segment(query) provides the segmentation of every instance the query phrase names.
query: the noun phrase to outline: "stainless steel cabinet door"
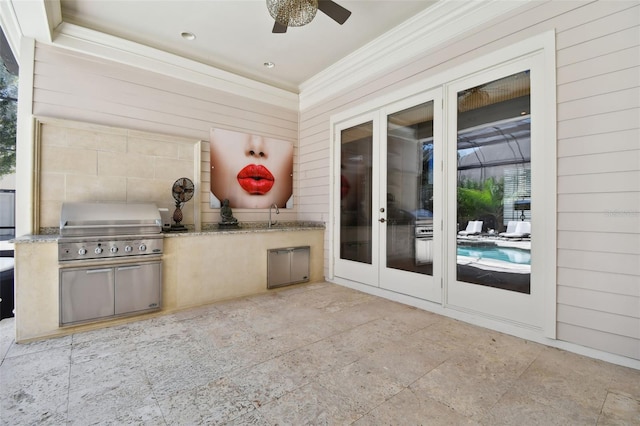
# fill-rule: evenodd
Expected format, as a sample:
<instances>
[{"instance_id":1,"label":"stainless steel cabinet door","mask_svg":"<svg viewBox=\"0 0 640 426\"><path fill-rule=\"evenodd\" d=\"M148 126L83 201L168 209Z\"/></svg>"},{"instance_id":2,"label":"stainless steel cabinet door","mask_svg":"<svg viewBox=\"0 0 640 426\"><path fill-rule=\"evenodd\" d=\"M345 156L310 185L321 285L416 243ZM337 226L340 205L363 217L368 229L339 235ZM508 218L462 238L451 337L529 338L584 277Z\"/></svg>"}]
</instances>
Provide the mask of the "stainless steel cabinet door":
<instances>
[{"instance_id":1,"label":"stainless steel cabinet door","mask_svg":"<svg viewBox=\"0 0 640 426\"><path fill-rule=\"evenodd\" d=\"M77 269L61 270L60 275L60 323L65 324L112 316L114 312L114 301L113 268Z\"/></svg>"},{"instance_id":2,"label":"stainless steel cabinet door","mask_svg":"<svg viewBox=\"0 0 640 426\"><path fill-rule=\"evenodd\" d=\"M280 249L276 250L268 250L268 273L267 288L273 288L287 284L290 282L290 253L289 249Z\"/></svg>"},{"instance_id":3,"label":"stainless steel cabinet door","mask_svg":"<svg viewBox=\"0 0 640 426\"><path fill-rule=\"evenodd\" d=\"M292 250L291 255L291 275L290 280L292 283L308 281L309 277L309 273L310 251L309 247L300 247Z\"/></svg>"},{"instance_id":4,"label":"stainless steel cabinet door","mask_svg":"<svg viewBox=\"0 0 640 426\"><path fill-rule=\"evenodd\" d=\"M268 276L267 287L269 289L291 284L308 281L309 279L309 266L310 248L307 246L302 247L275 249L268 250Z\"/></svg>"},{"instance_id":5,"label":"stainless steel cabinet door","mask_svg":"<svg viewBox=\"0 0 640 426\"><path fill-rule=\"evenodd\" d=\"M161 308L161 290L162 286L161 269L161 262L154 262L150 263L145 263L119 266L115 268L115 315L140 311L156 309Z\"/></svg>"}]
</instances>

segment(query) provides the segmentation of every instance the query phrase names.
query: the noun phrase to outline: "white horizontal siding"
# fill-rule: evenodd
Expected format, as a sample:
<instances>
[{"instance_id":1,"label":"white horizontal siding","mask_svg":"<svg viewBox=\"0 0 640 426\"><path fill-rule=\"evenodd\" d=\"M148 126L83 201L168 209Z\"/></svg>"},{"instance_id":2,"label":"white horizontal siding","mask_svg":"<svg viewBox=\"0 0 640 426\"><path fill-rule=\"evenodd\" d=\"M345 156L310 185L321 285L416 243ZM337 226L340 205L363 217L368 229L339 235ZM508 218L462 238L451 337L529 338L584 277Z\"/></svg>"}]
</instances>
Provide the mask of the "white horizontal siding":
<instances>
[{"instance_id":1,"label":"white horizontal siding","mask_svg":"<svg viewBox=\"0 0 640 426\"><path fill-rule=\"evenodd\" d=\"M640 359L640 91L640 4L630 8L577 24L570 30L558 34L558 212L558 338L634 358Z\"/></svg>"},{"instance_id":2,"label":"white horizontal siding","mask_svg":"<svg viewBox=\"0 0 640 426\"><path fill-rule=\"evenodd\" d=\"M636 233L631 233L621 229L619 232L572 231L565 231L560 234L558 238L557 243L559 249L595 252L599 252L614 253L630 255L640 255L640 234Z\"/></svg>"},{"instance_id":3,"label":"white horizontal siding","mask_svg":"<svg viewBox=\"0 0 640 426\"><path fill-rule=\"evenodd\" d=\"M558 292L558 303L566 305L608 313L615 312L616 315L629 317L638 319L640 314L638 308L640 307L637 297L587 289L562 286ZM617 334L633 335L632 329L628 333L623 331Z\"/></svg>"},{"instance_id":4,"label":"white horizontal siding","mask_svg":"<svg viewBox=\"0 0 640 426\"><path fill-rule=\"evenodd\" d=\"M613 253L601 251L558 249L557 261L558 267L563 267L600 272L617 273L636 276L640 276L640 255L623 253Z\"/></svg>"},{"instance_id":5,"label":"white horizontal siding","mask_svg":"<svg viewBox=\"0 0 640 426\"><path fill-rule=\"evenodd\" d=\"M102 78L113 80L118 87L122 84L131 83L135 91L146 87L159 90L161 99L166 100L166 95L162 95L162 92L194 99L202 99L211 103L247 111L258 111L267 116L278 117L297 117L297 111L266 104L257 99L251 99L192 83L186 83L160 74L156 74L142 69L104 60L98 58L48 46L38 45L36 63L39 67L45 64L55 65L50 70L56 70L55 75L59 75L60 69L72 74L79 70L83 79Z\"/></svg>"},{"instance_id":6,"label":"white horizontal siding","mask_svg":"<svg viewBox=\"0 0 640 426\"><path fill-rule=\"evenodd\" d=\"M332 115L448 70L490 52L551 29L556 31L557 62L558 196L557 264L558 302L558 339L640 359L640 337L634 324L640 312L640 121L640 4L636 1L550 2L529 3L494 22L468 32L358 85L331 99L302 111L300 115L300 153L306 157L301 164L301 186L317 187L330 185L329 168L317 169L321 155L329 161L329 120ZM307 215L327 213L328 205L318 203L314 193L300 208ZM597 325L588 317L591 311L597 312L597 317L603 324Z\"/></svg>"},{"instance_id":7,"label":"white horizontal siding","mask_svg":"<svg viewBox=\"0 0 640 426\"><path fill-rule=\"evenodd\" d=\"M561 194L568 193L574 194L577 193L617 192L635 192L640 190L640 171L630 171L626 172L616 172L604 173L597 175L590 175L584 174L578 175L558 176L558 186L559 200Z\"/></svg>"},{"instance_id":8,"label":"white horizontal siding","mask_svg":"<svg viewBox=\"0 0 640 426\"><path fill-rule=\"evenodd\" d=\"M622 209L617 206L604 207L602 212L559 213L557 223L558 231L573 231L615 233L623 233L636 235L639 233L640 225L635 210L631 211Z\"/></svg>"},{"instance_id":9,"label":"white horizontal siding","mask_svg":"<svg viewBox=\"0 0 640 426\"><path fill-rule=\"evenodd\" d=\"M575 138L582 136L600 134L602 135L627 130L637 129L640 125L640 116L637 108L599 114L595 120L594 116L581 117L558 122L558 139Z\"/></svg>"},{"instance_id":10,"label":"white horizontal siding","mask_svg":"<svg viewBox=\"0 0 640 426\"><path fill-rule=\"evenodd\" d=\"M634 87L629 89L601 94L586 98L582 98L571 101L562 102L558 109L558 117L564 120L569 120L582 117L596 116L605 113L628 110L632 110L640 107L640 87Z\"/></svg>"},{"instance_id":11,"label":"white horizontal siding","mask_svg":"<svg viewBox=\"0 0 640 426\"><path fill-rule=\"evenodd\" d=\"M610 314L610 313L592 309L584 309L586 308L565 305L559 314L558 321L562 323L574 324L579 323L586 328L619 335L636 339L640 339L640 322L637 317Z\"/></svg>"},{"instance_id":12,"label":"white horizontal siding","mask_svg":"<svg viewBox=\"0 0 640 426\"><path fill-rule=\"evenodd\" d=\"M640 149L633 150L593 154L563 157L558 160L558 176L570 175L589 174L589 175L616 172L632 172L640 169ZM585 124L579 123L575 125Z\"/></svg>"},{"instance_id":13,"label":"white horizontal siding","mask_svg":"<svg viewBox=\"0 0 640 426\"><path fill-rule=\"evenodd\" d=\"M618 209L618 213L624 211L631 212L637 209L640 204L640 192L636 193L632 192L607 192L609 193L571 194L563 194L558 203L558 211L564 213L577 213L581 212L598 213L604 213L605 217L601 218L605 221L616 214L610 207L613 206ZM594 202L594 197L597 197L597 202Z\"/></svg>"},{"instance_id":14,"label":"white horizontal siding","mask_svg":"<svg viewBox=\"0 0 640 426\"><path fill-rule=\"evenodd\" d=\"M298 133L297 112L237 96L145 71L48 46L37 45L34 82L34 115L76 119L76 116L65 116L77 113L85 117L87 121L119 127L128 127L148 131L156 131L155 125L175 129L169 134L182 135L188 132L190 137L195 133L201 139L208 139L210 127L218 126L248 131L294 141ZM138 121L137 125L122 126L122 122L133 123Z\"/></svg>"},{"instance_id":15,"label":"white horizontal siding","mask_svg":"<svg viewBox=\"0 0 640 426\"><path fill-rule=\"evenodd\" d=\"M637 277L633 275L626 275L618 273L601 272L582 269L575 269L563 267L558 267L558 281L563 283L564 286L586 289L596 291L620 294L637 297L640 297L640 288L637 282Z\"/></svg>"},{"instance_id":16,"label":"white horizontal siding","mask_svg":"<svg viewBox=\"0 0 640 426\"><path fill-rule=\"evenodd\" d=\"M637 338L622 336L614 333L604 332L588 327L583 327L572 324L562 322L558 322L557 331L558 335L567 336L571 336L571 342L588 347L594 348L606 352L612 353L614 348L616 354L636 359L640 358L640 345Z\"/></svg>"},{"instance_id":17,"label":"white horizontal siding","mask_svg":"<svg viewBox=\"0 0 640 426\"><path fill-rule=\"evenodd\" d=\"M614 132L607 134L606 143L603 143L603 139L601 135L589 135L581 137L576 141L570 139L558 140L558 157L563 157L576 156L592 154L637 150L640 143L640 129L630 129Z\"/></svg>"}]
</instances>

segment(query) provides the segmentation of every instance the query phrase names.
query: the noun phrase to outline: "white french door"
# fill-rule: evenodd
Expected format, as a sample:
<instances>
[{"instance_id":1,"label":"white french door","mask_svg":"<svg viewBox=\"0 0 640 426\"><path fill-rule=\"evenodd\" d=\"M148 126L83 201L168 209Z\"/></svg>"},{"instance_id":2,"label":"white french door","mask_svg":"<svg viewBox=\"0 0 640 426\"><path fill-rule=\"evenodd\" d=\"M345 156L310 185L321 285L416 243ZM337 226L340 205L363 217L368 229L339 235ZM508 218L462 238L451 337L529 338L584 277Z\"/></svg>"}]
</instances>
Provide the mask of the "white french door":
<instances>
[{"instance_id":1,"label":"white french door","mask_svg":"<svg viewBox=\"0 0 640 426\"><path fill-rule=\"evenodd\" d=\"M378 173L380 151L373 148L379 144L379 123L378 114L365 114L338 124L334 130L337 149L335 149L334 204L335 225L334 230L334 276L378 287L380 241L378 229L379 191L379 181L373 177Z\"/></svg>"},{"instance_id":2,"label":"white french door","mask_svg":"<svg viewBox=\"0 0 640 426\"><path fill-rule=\"evenodd\" d=\"M441 280L442 267L441 254L442 187L441 98L440 90L421 94L387 106L372 113L353 118L336 126L334 135L338 148L335 153L336 169L334 206L339 206L334 249L335 254L334 273L338 277L431 301L441 302ZM431 235L416 238L416 227L434 230Z\"/></svg>"},{"instance_id":3,"label":"white french door","mask_svg":"<svg viewBox=\"0 0 640 426\"><path fill-rule=\"evenodd\" d=\"M537 57L533 56L482 72L449 84L446 89L448 126L447 131L447 234L446 291L445 306L531 327L541 327L543 320L542 302L543 298L542 283L536 279L535 266L537 255L531 242L543 238L538 232L540 204L536 204L535 181L537 173L544 173L539 154L544 143L541 128L542 106L535 67Z\"/></svg>"},{"instance_id":4,"label":"white french door","mask_svg":"<svg viewBox=\"0 0 640 426\"><path fill-rule=\"evenodd\" d=\"M542 330L549 337L555 337L556 165L555 34L547 33L470 62L428 79L423 86L435 88L409 98L410 90L421 90L422 83L400 90L394 103L393 94L332 118L334 179L332 204L333 274L337 281L350 281L442 304L443 308L466 313L473 319L482 317L530 329ZM433 229L432 238L418 238L416 229Z\"/></svg>"}]
</instances>

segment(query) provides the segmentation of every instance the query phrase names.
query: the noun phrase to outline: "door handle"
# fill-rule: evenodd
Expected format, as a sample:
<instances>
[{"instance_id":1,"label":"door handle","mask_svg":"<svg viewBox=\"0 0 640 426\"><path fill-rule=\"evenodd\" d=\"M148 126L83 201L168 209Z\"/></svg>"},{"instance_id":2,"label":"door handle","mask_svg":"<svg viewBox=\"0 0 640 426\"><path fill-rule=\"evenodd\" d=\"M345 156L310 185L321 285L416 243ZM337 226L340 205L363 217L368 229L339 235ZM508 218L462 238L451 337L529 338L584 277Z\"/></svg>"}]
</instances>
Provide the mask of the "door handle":
<instances>
[{"instance_id":1,"label":"door handle","mask_svg":"<svg viewBox=\"0 0 640 426\"><path fill-rule=\"evenodd\" d=\"M105 273L111 272L114 269L110 268L103 268L101 269L92 269L86 270L86 274L90 274Z\"/></svg>"},{"instance_id":2,"label":"door handle","mask_svg":"<svg viewBox=\"0 0 640 426\"><path fill-rule=\"evenodd\" d=\"M386 220L385 218L381 218L380 217L379 222L383 223L387 221Z\"/></svg>"},{"instance_id":3,"label":"door handle","mask_svg":"<svg viewBox=\"0 0 640 426\"><path fill-rule=\"evenodd\" d=\"M140 265L133 265L131 266L126 266L118 267L117 270L120 271L132 270L136 269L140 269Z\"/></svg>"}]
</instances>

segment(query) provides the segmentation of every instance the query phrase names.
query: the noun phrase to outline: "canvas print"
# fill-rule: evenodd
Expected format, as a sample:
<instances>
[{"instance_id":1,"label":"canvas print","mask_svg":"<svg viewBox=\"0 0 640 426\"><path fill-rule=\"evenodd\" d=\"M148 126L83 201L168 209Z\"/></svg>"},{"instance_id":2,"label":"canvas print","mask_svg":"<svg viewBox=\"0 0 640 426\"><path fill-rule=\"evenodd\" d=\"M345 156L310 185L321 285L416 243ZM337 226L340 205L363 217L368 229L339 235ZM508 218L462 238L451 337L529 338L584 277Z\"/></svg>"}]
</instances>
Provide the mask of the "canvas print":
<instances>
[{"instance_id":1,"label":"canvas print","mask_svg":"<svg viewBox=\"0 0 640 426\"><path fill-rule=\"evenodd\" d=\"M222 129L211 129L210 136L211 208L219 208L223 200L228 199L230 208L268 208L274 204L280 208L288 208L292 207L293 181L293 144L287 141L246 133Z\"/></svg>"}]
</instances>

